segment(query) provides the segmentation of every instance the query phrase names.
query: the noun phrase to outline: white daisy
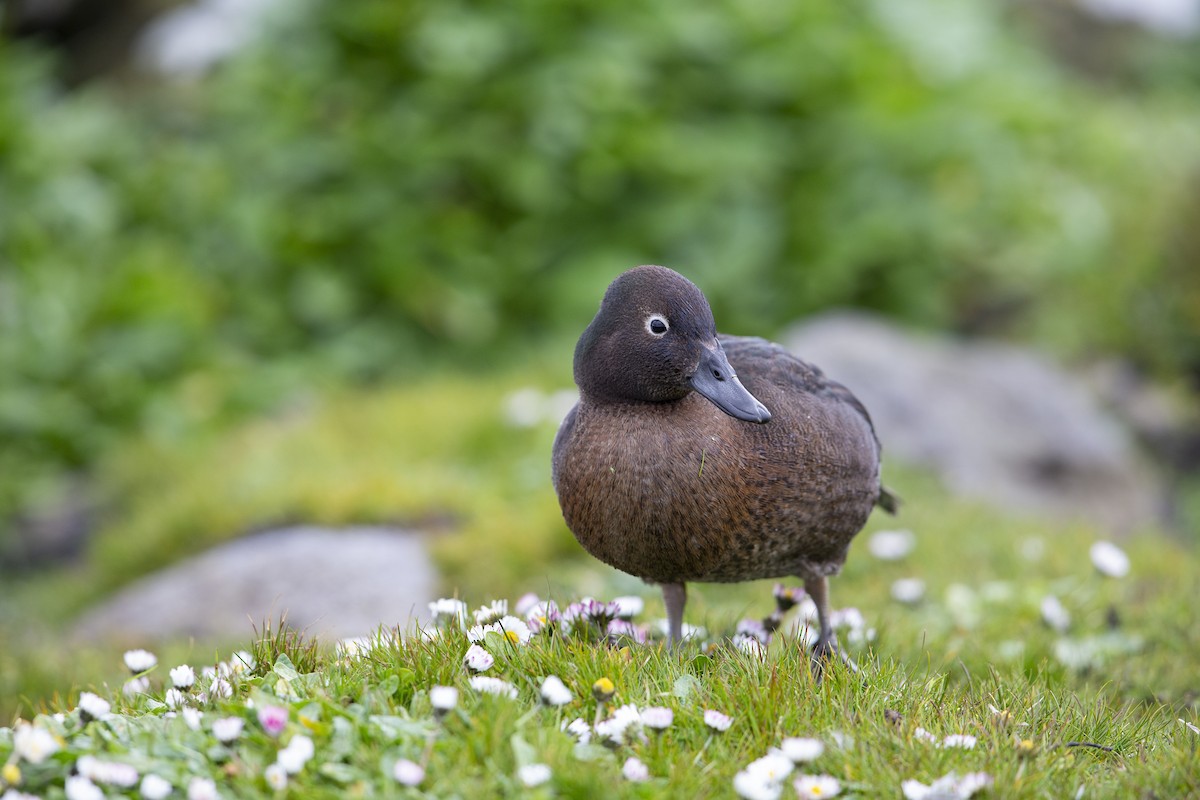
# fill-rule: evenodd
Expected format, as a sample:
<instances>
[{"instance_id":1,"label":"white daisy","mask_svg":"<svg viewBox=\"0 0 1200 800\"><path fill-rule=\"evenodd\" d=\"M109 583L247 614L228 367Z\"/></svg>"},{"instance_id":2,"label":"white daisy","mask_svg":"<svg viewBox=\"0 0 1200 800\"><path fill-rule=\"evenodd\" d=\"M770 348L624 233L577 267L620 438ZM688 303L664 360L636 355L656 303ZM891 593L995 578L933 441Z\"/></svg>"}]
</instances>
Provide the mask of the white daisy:
<instances>
[{"instance_id":1,"label":"white daisy","mask_svg":"<svg viewBox=\"0 0 1200 800\"><path fill-rule=\"evenodd\" d=\"M104 800L104 792L88 778L82 775L74 775L66 778L64 787L67 800Z\"/></svg>"},{"instance_id":2,"label":"white daisy","mask_svg":"<svg viewBox=\"0 0 1200 800\"><path fill-rule=\"evenodd\" d=\"M463 601L456 598L441 598L428 604L431 618L435 623L456 622L461 624L466 620L467 606Z\"/></svg>"},{"instance_id":3,"label":"white daisy","mask_svg":"<svg viewBox=\"0 0 1200 800\"><path fill-rule=\"evenodd\" d=\"M667 729L673 724L673 710L665 707L649 707L641 711L640 718L641 724L645 727L660 731Z\"/></svg>"},{"instance_id":4,"label":"white daisy","mask_svg":"<svg viewBox=\"0 0 1200 800\"><path fill-rule=\"evenodd\" d=\"M196 677L195 673L192 667L186 664L182 664L170 670L169 675L173 685L179 689L185 689L189 688L194 684Z\"/></svg>"},{"instance_id":5,"label":"white daisy","mask_svg":"<svg viewBox=\"0 0 1200 800\"><path fill-rule=\"evenodd\" d=\"M783 738L779 751L792 762L796 764L809 762L817 759L823 754L825 748L822 741L814 738L796 737Z\"/></svg>"},{"instance_id":6,"label":"white daisy","mask_svg":"<svg viewBox=\"0 0 1200 800\"><path fill-rule=\"evenodd\" d=\"M518 769L518 778L525 787L532 788L543 784L550 780L552 774L549 766L541 763L526 764Z\"/></svg>"},{"instance_id":7,"label":"white daisy","mask_svg":"<svg viewBox=\"0 0 1200 800\"><path fill-rule=\"evenodd\" d=\"M277 761L289 775L297 774L312 757L315 751L314 744L311 738L303 735L296 735L291 739L286 747L278 752Z\"/></svg>"},{"instance_id":8,"label":"white daisy","mask_svg":"<svg viewBox=\"0 0 1200 800\"><path fill-rule=\"evenodd\" d=\"M137 649L124 652L124 662L127 668L135 675L146 671L157 665L157 657L152 653L143 649Z\"/></svg>"},{"instance_id":9,"label":"white daisy","mask_svg":"<svg viewBox=\"0 0 1200 800\"><path fill-rule=\"evenodd\" d=\"M211 779L197 776L191 778L187 790L187 796L188 800L218 800L220 796L217 790L215 782Z\"/></svg>"},{"instance_id":10,"label":"white daisy","mask_svg":"<svg viewBox=\"0 0 1200 800\"><path fill-rule=\"evenodd\" d=\"M717 732L724 732L728 730L732 723L731 717L713 709L706 709L703 716L704 722L707 726Z\"/></svg>"},{"instance_id":11,"label":"white daisy","mask_svg":"<svg viewBox=\"0 0 1200 800\"><path fill-rule=\"evenodd\" d=\"M78 709L82 718L86 721L92 719L101 719L107 716L111 712L111 707L110 703L97 695L93 693L84 691L80 694L78 705Z\"/></svg>"},{"instance_id":12,"label":"white daisy","mask_svg":"<svg viewBox=\"0 0 1200 800\"><path fill-rule=\"evenodd\" d=\"M264 771L264 778L269 787L276 791L282 791L287 787L288 781L288 774L283 765L276 762L268 766Z\"/></svg>"},{"instance_id":13,"label":"white daisy","mask_svg":"<svg viewBox=\"0 0 1200 800\"><path fill-rule=\"evenodd\" d=\"M474 618L476 625L487 625L494 622L507 615L508 611L508 605L507 600L502 599L500 600L494 600L489 604L482 606L473 613Z\"/></svg>"},{"instance_id":14,"label":"white daisy","mask_svg":"<svg viewBox=\"0 0 1200 800\"><path fill-rule=\"evenodd\" d=\"M1130 569L1130 560L1123 550L1113 543L1105 541L1099 541L1090 546L1090 556L1093 564L1098 571L1107 577L1120 578L1125 577Z\"/></svg>"},{"instance_id":15,"label":"white daisy","mask_svg":"<svg viewBox=\"0 0 1200 800\"><path fill-rule=\"evenodd\" d=\"M412 787L418 786L425 779L425 769L418 764L408 759L398 759L393 766L392 774L395 780L402 785Z\"/></svg>"},{"instance_id":16,"label":"white daisy","mask_svg":"<svg viewBox=\"0 0 1200 800\"><path fill-rule=\"evenodd\" d=\"M244 720L238 717L225 717L214 721L212 725L212 732L215 738L219 741L226 744L232 743L241 735L244 725Z\"/></svg>"},{"instance_id":17,"label":"white daisy","mask_svg":"<svg viewBox=\"0 0 1200 800\"><path fill-rule=\"evenodd\" d=\"M942 747L947 748L973 749L977 742L977 738L969 734L952 734L945 737L942 742Z\"/></svg>"},{"instance_id":18,"label":"white daisy","mask_svg":"<svg viewBox=\"0 0 1200 800\"><path fill-rule=\"evenodd\" d=\"M448 712L456 707L458 700L458 692L457 688L449 686L433 686L429 692L429 697L432 707L439 712Z\"/></svg>"},{"instance_id":19,"label":"white daisy","mask_svg":"<svg viewBox=\"0 0 1200 800\"><path fill-rule=\"evenodd\" d=\"M560 727L563 730L575 736L577 740L580 744L589 744L592 734L591 728L585 720L581 718L577 718L568 723L564 721Z\"/></svg>"},{"instance_id":20,"label":"white daisy","mask_svg":"<svg viewBox=\"0 0 1200 800\"><path fill-rule=\"evenodd\" d=\"M483 648L477 644L472 644L468 649L463 660L465 666L469 669L476 672L484 672L491 668L494 664L494 657Z\"/></svg>"},{"instance_id":21,"label":"white daisy","mask_svg":"<svg viewBox=\"0 0 1200 800\"><path fill-rule=\"evenodd\" d=\"M573 699L573 694L560 678L551 674L542 683L540 689L540 695L544 703L551 706L561 706L570 703Z\"/></svg>"},{"instance_id":22,"label":"white daisy","mask_svg":"<svg viewBox=\"0 0 1200 800\"><path fill-rule=\"evenodd\" d=\"M643 782L649 780L650 776L649 770L646 764L636 757L630 756L624 763L622 767L622 774L625 779L631 782Z\"/></svg>"},{"instance_id":23,"label":"white daisy","mask_svg":"<svg viewBox=\"0 0 1200 800\"><path fill-rule=\"evenodd\" d=\"M139 789L141 795L144 800L163 800L172 793L173 789L171 783L159 776L154 774L146 774L142 780Z\"/></svg>"},{"instance_id":24,"label":"white daisy","mask_svg":"<svg viewBox=\"0 0 1200 800\"><path fill-rule=\"evenodd\" d=\"M891 597L898 602L909 605L915 605L923 599L926 589L925 584L922 580L915 578L903 578L895 580L891 587Z\"/></svg>"},{"instance_id":25,"label":"white daisy","mask_svg":"<svg viewBox=\"0 0 1200 800\"><path fill-rule=\"evenodd\" d=\"M971 773L959 778L956 773L952 772L927 785L915 780L905 780L901 787L906 800L966 800L980 790L994 784L991 776L984 772Z\"/></svg>"},{"instance_id":26,"label":"white daisy","mask_svg":"<svg viewBox=\"0 0 1200 800\"><path fill-rule=\"evenodd\" d=\"M1049 627L1059 633L1065 633L1070 626L1071 615L1055 595L1048 595L1040 602L1040 611L1042 619Z\"/></svg>"},{"instance_id":27,"label":"white daisy","mask_svg":"<svg viewBox=\"0 0 1200 800\"><path fill-rule=\"evenodd\" d=\"M911 530L886 530L873 533L868 540L868 549L873 556L881 560L894 561L902 559L910 553L915 545L915 537Z\"/></svg>"},{"instance_id":28,"label":"white daisy","mask_svg":"<svg viewBox=\"0 0 1200 800\"><path fill-rule=\"evenodd\" d=\"M164 695L164 703L171 709L177 709L186 705L188 696L178 689L174 688L169 688Z\"/></svg>"},{"instance_id":29,"label":"white daisy","mask_svg":"<svg viewBox=\"0 0 1200 800\"><path fill-rule=\"evenodd\" d=\"M514 685L502 679L484 676L474 676L469 679L470 686L478 692L507 697L514 700L517 696L517 690Z\"/></svg>"},{"instance_id":30,"label":"white daisy","mask_svg":"<svg viewBox=\"0 0 1200 800\"><path fill-rule=\"evenodd\" d=\"M61 748L59 741L55 736L48 731L25 722L20 722L13 732L13 748L17 756L29 763L36 765L42 763Z\"/></svg>"},{"instance_id":31,"label":"white daisy","mask_svg":"<svg viewBox=\"0 0 1200 800\"><path fill-rule=\"evenodd\" d=\"M836 796L840 793L841 787L838 780L828 775L800 775L795 780L793 784L799 798L827 798Z\"/></svg>"},{"instance_id":32,"label":"white daisy","mask_svg":"<svg viewBox=\"0 0 1200 800\"><path fill-rule=\"evenodd\" d=\"M131 678L124 683L122 687L122 694L128 697L132 697L138 694L145 694L149 692L150 686L148 678L144 676Z\"/></svg>"},{"instance_id":33,"label":"white daisy","mask_svg":"<svg viewBox=\"0 0 1200 800\"><path fill-rule=\"evenodd\" d=\"M612 602L617 607L617 616L624 619L630 619L642 613L644 606L644 600L639 596L629 595L614 598Z\"/></svg>"}]
</instances>

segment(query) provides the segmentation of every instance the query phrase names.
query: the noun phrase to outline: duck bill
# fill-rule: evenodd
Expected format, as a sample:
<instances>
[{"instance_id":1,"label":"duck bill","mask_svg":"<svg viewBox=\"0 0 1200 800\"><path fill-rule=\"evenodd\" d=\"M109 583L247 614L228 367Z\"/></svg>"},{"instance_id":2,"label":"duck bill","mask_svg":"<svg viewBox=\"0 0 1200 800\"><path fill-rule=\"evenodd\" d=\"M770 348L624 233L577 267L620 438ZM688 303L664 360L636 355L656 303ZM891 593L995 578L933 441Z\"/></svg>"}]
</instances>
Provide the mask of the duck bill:
<instances>
[{"instance_id":1,"label":"duck bill","mask_svg":"<svg viewBox=\"0 0 1200 800\"><path fill-rule=\"evenodd\" d=\"M760 423L765 423L771 419L770 411L746 389L737 377L720 345L716 344L713 349L706 348L696 371L691 380L692 388L727 414L739 420Z\"/></svg>"}]
</instances>

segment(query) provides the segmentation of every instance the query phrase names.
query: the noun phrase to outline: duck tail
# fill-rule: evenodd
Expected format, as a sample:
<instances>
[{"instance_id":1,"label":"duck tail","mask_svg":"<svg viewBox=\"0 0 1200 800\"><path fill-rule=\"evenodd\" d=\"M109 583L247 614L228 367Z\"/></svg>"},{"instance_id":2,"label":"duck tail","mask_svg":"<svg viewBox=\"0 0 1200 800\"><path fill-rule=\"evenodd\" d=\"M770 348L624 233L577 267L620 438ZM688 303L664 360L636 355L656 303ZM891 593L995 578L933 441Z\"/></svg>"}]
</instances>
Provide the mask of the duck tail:
<instances>
[{"instance_id":1,"label":"duck tail","mask_svg":"<svg viewBox=\"0 0 1200 800\"><path fill-rule=\"evenodd\" d=\"M901 501L899 497L890 490L881 485L879 495L875 503L888 513L892 515L897 515Z\"/></svg>"}]
</instances>

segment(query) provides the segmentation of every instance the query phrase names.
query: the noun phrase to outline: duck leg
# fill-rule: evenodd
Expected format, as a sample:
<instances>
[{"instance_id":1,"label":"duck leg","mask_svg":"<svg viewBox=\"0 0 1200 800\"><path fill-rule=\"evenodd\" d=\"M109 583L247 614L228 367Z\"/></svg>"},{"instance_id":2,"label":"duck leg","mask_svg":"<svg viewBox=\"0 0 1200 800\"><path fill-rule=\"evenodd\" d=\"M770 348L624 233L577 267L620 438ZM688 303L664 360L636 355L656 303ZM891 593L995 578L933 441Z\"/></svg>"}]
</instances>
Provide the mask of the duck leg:
<instances>
[{"instance_id":1,"label":"duck leg","mask_svg":"<svg viewBox=\"0 0 1200 800\"><path fill-rule=\"evenodd\" d=\"M819 634L811 655L811 664L814 675L819 681L823 674L825 663L838 656L853 672L858 672L858 667L848 656L840 651L830 619L830 605L828 595L828 579L824 576L813 579L804 579L805 590L813 600L818 613Z\"/></svg>"},{"instance_id":2,"label":"duck leg","mask_svg":"<svg viewBox=\"0 0 1200 800\"><path fill-rule=\"evenodd\" d=\"M679 645L682 640L682 623L683 613L686 602L686 583L662 584L662 592L668 620L669 643L672 648Z\"/></svg>"}]
</instances>

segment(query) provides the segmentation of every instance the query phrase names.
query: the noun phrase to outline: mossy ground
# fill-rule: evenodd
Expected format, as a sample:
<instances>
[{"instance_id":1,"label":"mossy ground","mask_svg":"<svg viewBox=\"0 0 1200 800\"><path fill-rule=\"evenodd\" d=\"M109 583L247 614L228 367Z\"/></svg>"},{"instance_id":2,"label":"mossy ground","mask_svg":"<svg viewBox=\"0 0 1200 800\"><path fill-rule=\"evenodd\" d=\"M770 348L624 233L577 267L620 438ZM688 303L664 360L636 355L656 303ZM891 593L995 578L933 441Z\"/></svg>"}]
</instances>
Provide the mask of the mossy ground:
<instances>
[{"instance_id":1,"label":"mossy ground","mask_svg":"<svg viewBox=\"0 0 1200 800\"><path fill-rule=\"evenodd\" d=\"M1091 796L1180 796L1196 791L1198 737L1176 719L1196 723L1200 626L1193 604L1198 561L1190 545L1149 531L1122 542L1134 566L1126 579L1104 579L1089 564L1088 548L1102 534L1085 524L1022 518L951 498L925 475L888 463L885 476L906 500L898 521L878 513L853 547L845 571L833 583L834 606L858 606L877 636L854 653L865 669L857 678L834 671L824 685L814 685L795 643L776 642L762 662L731 651L709 658L693 646L673 655L651 645L620 650L538 639L528 648L498 654L497 671L520 686L520 700L471 699L438 739L427 774L434 794L508 793L525 743L554 769L554 792L579 797L601 780L619 794L728 795L732 773L787 735L847 733L856 743L848 750L831 747L817 767L863 793L894 794L902 778L932 779L951 769L991 772L997 796L1070 796L1083 784ZM71 707L79 689L118 679L119 651L73 649L56 637L77 608L144 572L267 523L297 519L327 523L398 521L439 528L430 543L444 574L445 590L475 605L532 590L565 603L582 595L644 594L650 617L663 614L655 590L588 560L563 526L549 482L549 451L556 423L551 414L530 428L510 424L505 408L513 391L532 384L548 393L563 386L532 371L482 381L440 376L399 390L323 395L303 409L222 435L130 446L110 461L102 479L107 519L86 565L3 588L0 700L5 715ZM678 718L674 730L635 749L657 777L648 785L619 784L613 758L579 761L553 713L533 710L532 681L556 673L576 691L578 716L594 712L585 691L595 677L610 675L627 703L672 705ZM343 716L346 703L376 703L378 713L424 717L433 683L463 684L461 634L433 643L403 642L346 667L324 646L309 701ZM721 637L742 617L762 617L773 607L769 582L700 586L692 591L686 619ZM363 732L362 748L347 757L366 784L381 788L378 761L385 754L417 748L403 739L382 742ZM916 532L916 549L899 562L872 558L866 545L870 532L899 525ZM981 738L975 751L956 752L922 747L911 738L916 725L940 734L971 733ZM159 650L163 662L204 663L213 657L212 643L172 643ZM1038 605L1052 593L1072 614L1071 628L1059 635L1041 623ZM698 714L705 705L736 714L738 727L710 742ZM925 601L911 607L892 600L889 587L898 577L919 577L927 586ZM229 786L246 794L264 791L252 767ZM314 773L305 791L337 795L340 784ZM383 697L372 687L402 673L404 688ZM1011 728L997 726L988 704L1013 713ZM269 755L270 741L253 742L248 765ZM697 680L685 698L673 692L684 674ZM899 727L883 720L885 708L903 715ZM1033 752L1018 751L1013 738L1032 740ZM1114 748L1066 747L1073 740Z\"/></svg>"}]
</instances>

